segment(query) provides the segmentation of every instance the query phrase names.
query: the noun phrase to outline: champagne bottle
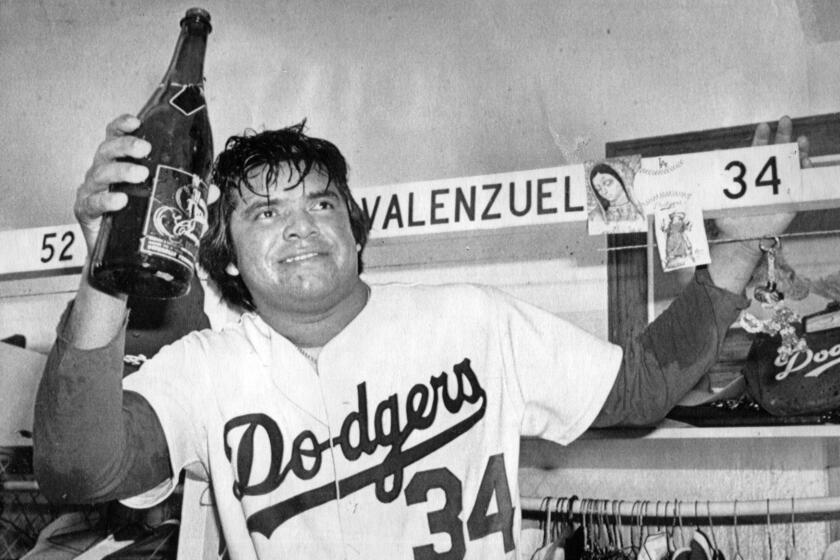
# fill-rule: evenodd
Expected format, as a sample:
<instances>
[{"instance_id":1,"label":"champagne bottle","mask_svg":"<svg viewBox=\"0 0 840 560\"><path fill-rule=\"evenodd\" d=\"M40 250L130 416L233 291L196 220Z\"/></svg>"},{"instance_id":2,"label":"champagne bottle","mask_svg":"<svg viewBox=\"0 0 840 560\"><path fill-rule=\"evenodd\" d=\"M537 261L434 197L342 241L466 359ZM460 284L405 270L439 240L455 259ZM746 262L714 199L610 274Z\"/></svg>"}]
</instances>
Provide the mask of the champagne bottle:
<instances>
[{"instance_id":1,"label":"champagne bottle","mask_svg":"<svg viewBox=\"0 0 840 560\"><path fill-rule=\"evenodd\" d=\"M142 125L133 134L151 143L151 153L141 160L127 160L148 167L149 175L145 182L137 184L122 183L110 185L110 189L128 194L128 205L121 210L104 215L91 260L90 280L93 285L105 291L155 298L173 298L186 294L192 278L200 238L207 225L207 180L213 160L212 136L204 97L203 70L207 39L211 29L209 13L199 7L188 10L180 23L181 29L170 65L159 86L138 115Z\"/></svg>"}]
</instances>

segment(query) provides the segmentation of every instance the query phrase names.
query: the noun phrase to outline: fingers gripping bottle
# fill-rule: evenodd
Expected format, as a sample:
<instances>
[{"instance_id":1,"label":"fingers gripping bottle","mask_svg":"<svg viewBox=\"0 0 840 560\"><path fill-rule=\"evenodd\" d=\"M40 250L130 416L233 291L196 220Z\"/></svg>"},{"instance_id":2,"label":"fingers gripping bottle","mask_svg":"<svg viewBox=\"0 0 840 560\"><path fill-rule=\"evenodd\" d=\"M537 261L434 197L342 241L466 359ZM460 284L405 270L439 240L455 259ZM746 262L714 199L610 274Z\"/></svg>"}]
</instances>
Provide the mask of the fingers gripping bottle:
<instances>
[{"instance_id":1,"label":"fingers gripping bottle","mask_svg":"<svg viewBox=\"0 0 840 560\"><path fill-rule=\"evenodd\" d=\"M106 291L155 298L174 298L187 293L192 278L200 238L207 225L207 179L212 165L213 153L212 137L204 96L203 69L207 40L211 29L209 13L199 8L191 8L180 22L181 30L170 65L161 83L138 115L142 125L133 134L148 141L152 146L150 154L141 160L129 160L148 167L149 175L145 182L137 184L121 183L111 185L110 189L128 194L128 204L124 209L104 215L91 260L90 279L93 285Z\"/></svg>"}]
</instances>

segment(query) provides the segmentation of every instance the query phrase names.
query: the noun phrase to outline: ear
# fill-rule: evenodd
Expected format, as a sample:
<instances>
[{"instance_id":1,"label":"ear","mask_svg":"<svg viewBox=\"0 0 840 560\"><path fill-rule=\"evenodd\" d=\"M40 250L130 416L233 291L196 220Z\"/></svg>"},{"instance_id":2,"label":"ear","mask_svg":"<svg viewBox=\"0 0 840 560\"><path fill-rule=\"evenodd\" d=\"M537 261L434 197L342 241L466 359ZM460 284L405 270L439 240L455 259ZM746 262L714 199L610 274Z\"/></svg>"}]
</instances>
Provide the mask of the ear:
<instances>
[{"instance_id":1,"label":"ear","mask_svg":"<svg viewBox=\"0 0 840 560\"><path fill-rule=\"evenodd\" d=\"M226 273L231 276L238 276L240 273L236 265L232 263L230 263L226 266L225 271Z\"/></svg>"}]
</instances>

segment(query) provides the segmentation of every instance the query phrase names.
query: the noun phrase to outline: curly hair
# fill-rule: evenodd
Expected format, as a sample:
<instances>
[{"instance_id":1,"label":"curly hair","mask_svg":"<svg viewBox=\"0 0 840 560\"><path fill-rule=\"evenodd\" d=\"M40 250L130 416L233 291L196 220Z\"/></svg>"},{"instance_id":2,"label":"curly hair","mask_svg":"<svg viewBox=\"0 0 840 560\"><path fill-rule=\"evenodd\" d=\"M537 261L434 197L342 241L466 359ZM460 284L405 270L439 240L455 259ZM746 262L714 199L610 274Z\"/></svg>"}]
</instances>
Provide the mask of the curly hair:
<instances>
[{"instance_id":1,"label":"curly hair","mask_svg":"<svg viewBox=\"0 0 840 560\"><path fill-rule=\"evenodd\" d=\"M311 171L323 173L329 184L335 186L347 206L352 234L361 249L358 253L358 271L362 272L362 253L370 231L369 221L350 191L347 180L347 163L338 148L331 142L304 134L305 120L295 125L281 129L258 132L247 130L241 135L231 136L216 159L211 180L220 190L219 200L209 208L209 228L199 248L199 263L218 286L224 301L253 312L256 308L249 290L239 275L233 276L224 271L228 265L238 261L230 232L230 219L242 195L243 187L256 194L266 194L266 187L275 181L285 163L297 173L297 181L287 189L293 189L302 183ZM250 181L264 167L266 171L265 178L261 177L257 186Z\"/></svg>"}]
</instances>

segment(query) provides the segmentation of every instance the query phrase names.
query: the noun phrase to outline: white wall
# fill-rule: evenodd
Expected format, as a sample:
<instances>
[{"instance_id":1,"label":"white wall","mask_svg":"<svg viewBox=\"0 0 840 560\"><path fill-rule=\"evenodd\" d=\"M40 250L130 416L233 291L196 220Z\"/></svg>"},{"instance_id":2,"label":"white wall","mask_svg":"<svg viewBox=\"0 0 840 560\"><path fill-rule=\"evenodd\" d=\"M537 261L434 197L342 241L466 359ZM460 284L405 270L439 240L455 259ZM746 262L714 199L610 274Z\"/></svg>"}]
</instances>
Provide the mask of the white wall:
<instances>
[{"instance_id":1,"label":"white wall","mask_svg":"<svg viewBox=\"0 0 840 560\"><path fill-rule=\"evenodd\" d=\"M207 91L217 144L246 127L273 127L308 118L311 133L331 138L348 154L354 185L361 186L542 167L602 155L605 141L677 132L837 110L837 45L806 36L796 0L505 1L497 0L356 2L299 0L236 2L204 0L214 22L206 65ZM82 177L108 120L123 112L136 112L157 84L169 60L182 13L195 2L110 0L0 0L0 59L3 150L0 154L1 229L70 223L73 190Z\"/></svg>"}]
</instances>

